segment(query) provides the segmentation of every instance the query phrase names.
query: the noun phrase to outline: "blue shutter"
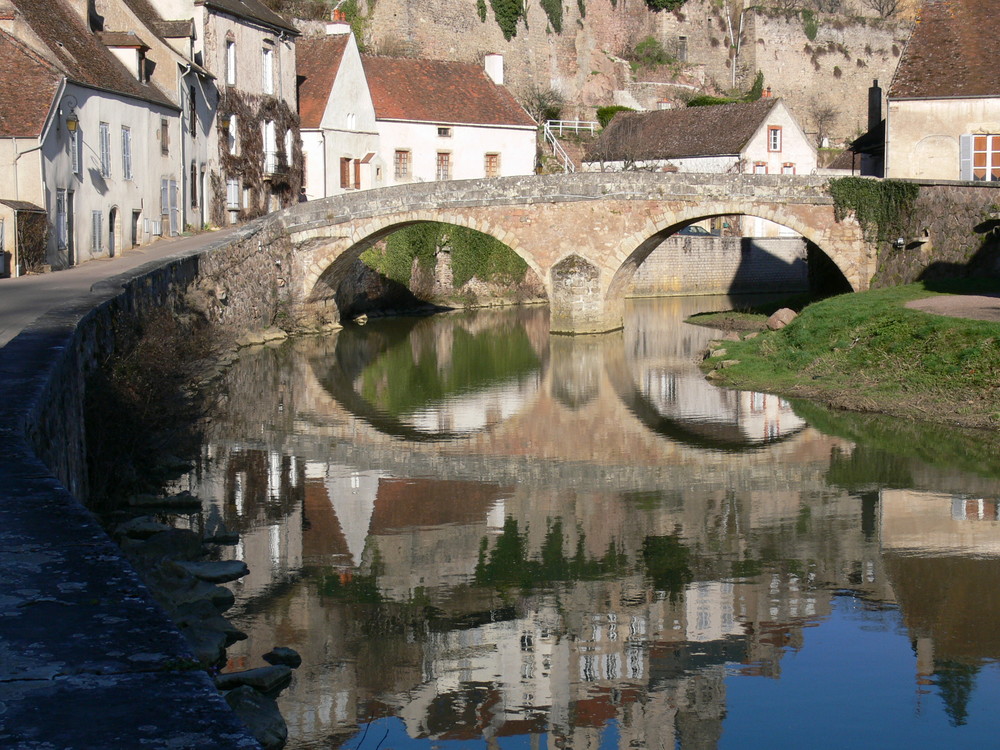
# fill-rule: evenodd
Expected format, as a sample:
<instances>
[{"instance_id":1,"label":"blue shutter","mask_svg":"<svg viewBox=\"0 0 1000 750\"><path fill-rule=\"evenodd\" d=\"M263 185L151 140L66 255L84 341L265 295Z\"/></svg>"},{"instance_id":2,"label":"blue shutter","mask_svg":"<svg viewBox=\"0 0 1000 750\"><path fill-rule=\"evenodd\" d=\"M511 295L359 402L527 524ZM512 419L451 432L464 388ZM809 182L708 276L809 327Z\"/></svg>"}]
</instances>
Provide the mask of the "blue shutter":
<instances>
[{"instance_id":1,"label":"blue shutter","mask_svg":"<svg viewBox=\"0 0 1000 750\"><path fill-rule=\"evenodd\" d=\"M959 179L965 181L973 181L972 164L972 158L973 138L971 134L960 135L960 174Z\"/></svg>"}]
</instances>

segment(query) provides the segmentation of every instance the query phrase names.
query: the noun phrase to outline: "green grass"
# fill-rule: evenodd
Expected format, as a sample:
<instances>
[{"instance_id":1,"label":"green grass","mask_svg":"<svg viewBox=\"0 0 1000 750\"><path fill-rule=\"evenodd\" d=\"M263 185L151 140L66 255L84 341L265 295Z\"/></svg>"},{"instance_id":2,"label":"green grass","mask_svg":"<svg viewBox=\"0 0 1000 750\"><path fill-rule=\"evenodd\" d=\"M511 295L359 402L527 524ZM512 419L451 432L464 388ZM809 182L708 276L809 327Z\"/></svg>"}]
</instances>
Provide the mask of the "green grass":
<instances>
[{"instance_id":1,"label":"green grass","mask_svg":"<svg viewBox=\"0 0 1000 750\"><path fill-rule=\"evenodd\" d=\"M712 369L715 359L738 360L736 364L717 372L718 381L726 386L820 399L837 407L985 427L1000 427L1000 324L935 315L905 308L905 302L937 294L922 283L830 298L807 306L795 321L779 332L764 332L753 339L724 343L725 355L705 361L705 369ZM936 290L969 293L1000 290L1000 283L966 282L935 283Z\"/></svg>"}]
</instances>

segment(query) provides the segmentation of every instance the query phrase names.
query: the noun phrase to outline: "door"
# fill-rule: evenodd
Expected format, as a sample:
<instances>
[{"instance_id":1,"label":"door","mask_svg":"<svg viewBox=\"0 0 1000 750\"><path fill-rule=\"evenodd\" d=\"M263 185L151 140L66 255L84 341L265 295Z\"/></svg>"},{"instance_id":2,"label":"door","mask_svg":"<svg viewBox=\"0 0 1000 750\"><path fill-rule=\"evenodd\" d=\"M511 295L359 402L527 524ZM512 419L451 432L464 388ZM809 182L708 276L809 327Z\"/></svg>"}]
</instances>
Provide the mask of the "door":
<instances>
[{"instance_id":1,"label":"door","mask_svg":"<svg viewBox=\"0 0 1000 750\"><path fill-rule=\"evenodd\" d=\"M74 208L75 200L75 196L74 191L67 191L67 217L66 221L67 229L67 265L72 266L76 263L75 242L75 212Z\"/></svg>"},{"instance_id":2,"label":"door","mask_svg":"<svg viewBox=\"0 0 1000 750\"><path fill-rule=\"evenodd\" d=\"M109 231L108 238L108 251L109 257L114 257L116 253L116 239L118 215L118 209L115 207L110 210L109 214L108 227Z\"/></svg>"},{"instance_id":3,"label":"door","mask_svg":"<svg viewBox=\"0 0 1000 750\"><path fill-rule=\"evenodd\" d=\"M171 237L180 234L179 219L179 215L178 184L176 180L171 180L169 183L170 232Z\"/></svg>"}]
</instances>

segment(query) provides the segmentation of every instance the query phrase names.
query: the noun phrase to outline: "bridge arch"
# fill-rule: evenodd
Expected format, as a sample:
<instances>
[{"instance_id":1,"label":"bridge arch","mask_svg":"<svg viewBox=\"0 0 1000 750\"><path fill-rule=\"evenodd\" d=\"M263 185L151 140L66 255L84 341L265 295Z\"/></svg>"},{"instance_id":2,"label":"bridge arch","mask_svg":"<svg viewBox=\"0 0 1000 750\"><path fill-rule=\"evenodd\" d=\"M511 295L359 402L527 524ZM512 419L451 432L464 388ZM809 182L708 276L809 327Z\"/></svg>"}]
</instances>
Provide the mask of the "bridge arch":
<instances>
[{"instance_id":1,"label":"bridge arch","mask_svg":"<svg viewBox=\"0 0 1000 750\"><path fill-rule=\"evenodd\" d=\"M539 278L544 280L546 275L534 256L523 248L517 234L495 224L490 218L467 212L449 211L414 211L401 214L374 216L365 222L352 225L348 234L315 241L318 245L309 268L304 276L301 291L305 300L313 303L331 300L353 264L358 260L362 253L383 239L402 229L424 223L446 224L471 229L491 237L504 244L520 257Z\"/></svg>"}]
</instances>

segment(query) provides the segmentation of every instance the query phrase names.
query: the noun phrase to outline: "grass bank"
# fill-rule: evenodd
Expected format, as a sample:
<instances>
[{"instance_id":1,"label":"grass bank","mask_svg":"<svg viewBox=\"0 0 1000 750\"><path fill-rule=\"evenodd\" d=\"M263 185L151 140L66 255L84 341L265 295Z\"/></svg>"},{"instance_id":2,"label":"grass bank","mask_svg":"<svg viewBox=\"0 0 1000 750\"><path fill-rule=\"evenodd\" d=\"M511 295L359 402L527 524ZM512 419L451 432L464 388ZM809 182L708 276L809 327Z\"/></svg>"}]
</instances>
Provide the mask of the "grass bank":
<instances>
[{"instance_id":1,"label":"grass bank","mask_svg":"<svg viewBox=\"0 0 1000 750\"><path fill-rule=\"evenodd\" d=\"M721 386L813 399L838 408L984 428L1000 428L1000 324L931 314L904 307L907 302L943 293L976 294L1000 291L1000 281L964 281L924 283L838 296L806 306L797 319L780 331L746 334L741 340L720 342L702 366ZM698 315L692 321L718 326L719 318Z\"/></svg>"}]
</instances>

